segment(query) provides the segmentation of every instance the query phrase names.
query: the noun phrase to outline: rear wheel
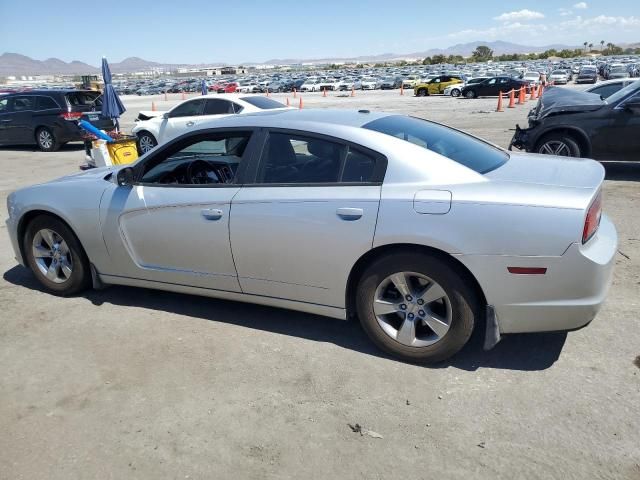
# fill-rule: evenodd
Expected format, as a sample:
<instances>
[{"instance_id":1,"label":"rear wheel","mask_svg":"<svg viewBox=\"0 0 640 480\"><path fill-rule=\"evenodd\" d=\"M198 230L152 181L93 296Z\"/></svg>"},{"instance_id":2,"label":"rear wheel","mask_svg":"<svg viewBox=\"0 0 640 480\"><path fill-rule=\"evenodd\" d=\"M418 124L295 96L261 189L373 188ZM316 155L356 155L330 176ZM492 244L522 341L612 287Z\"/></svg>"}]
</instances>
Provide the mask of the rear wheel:
<instances>
[{"instance_id":1,"label":"rear wheel","mask_svg":"<svg viewBox=\"0 0 640 480\"><path fill-rule=\"evenodd\" d=\"M50 129L45 127L42 127L36 130L36 141L38 148L42 151L48 152L55 151L61 146Z\"/></svg>"},{"instance_id":2,"label":"rear wheel","mask_svg":"<svg viewBox=\"0 0 640 480\"><path fill-rule=\"evenodd\" d=\"M563 133L553 133L545 136L537 145L534 151L538 153L550 155L572 157L581 157L581 150L578 144L570 135Z\"/></svg>"},{"instance_id":3,"label":"rear wheel","mask_svg":"<svg viewBox=\"0 0 640 480\"><path fill-rule=\"evenodd\" d=\"M479 309L478 302L473 290L447 262L429 255L404 253L382 257L369 266L360 280L356 297L357 312L363 328L374 343L380 348L406 361L425 363L435 363L456 354L470 338Z\"/></svg>"},{"instance_id":4,"label":"rear wheel","mask_svg":"<svg viewBox=\"0 0 640 480\"><path fill-rule=\"evenodd\" d=\"M154 136L150 133L145 131L138 134L138 154L142 155L153 149L158 143Z\"/></svg>"},{"instance_id":5,"label":"rear wheel","mask_svg":"<svg viewBox=\"0 0 640 480\"><path fill-rule=\"evenodd\" d=\"M468 99L473 99L477 97L476 92L472 90L469 90L465 92L464 96Z\"/></svg>"},{"instance_id":6,"label":"rear wheel","mask_svg":"<svg viewBox=\"0 0 640 480\"><path fill-rule=\"evenodd\" d=\"M460 89L456 88L451 90L451 96L454 97L458 97L462 94L461 93Z\"/></svg>"},{"instance_id":7,"label":"rear wheel","mask_svg":"<svg viewBox=\"0 0 640 480\"><path fill-rule=\"evenodd\" d=\"M417 95L418 97L422 97L427 96L428 93L426 89L422 88L417 91Z\"/></svg>"},{"instance_id":8,"label":"rear wheel","mask_svg":"<svg viewBox=\"0 0 640 480\"><path fill-rule=\"evenodd\" d=\"M47 215L43 215L35 218L27 227L23 241L23 249L28 264L38 280L48 291L54 294L64 296L72 295L90 287L91 279L89 264L84 251L78 239L68 226L58 219Z\"/></svg>"}]
</instances>

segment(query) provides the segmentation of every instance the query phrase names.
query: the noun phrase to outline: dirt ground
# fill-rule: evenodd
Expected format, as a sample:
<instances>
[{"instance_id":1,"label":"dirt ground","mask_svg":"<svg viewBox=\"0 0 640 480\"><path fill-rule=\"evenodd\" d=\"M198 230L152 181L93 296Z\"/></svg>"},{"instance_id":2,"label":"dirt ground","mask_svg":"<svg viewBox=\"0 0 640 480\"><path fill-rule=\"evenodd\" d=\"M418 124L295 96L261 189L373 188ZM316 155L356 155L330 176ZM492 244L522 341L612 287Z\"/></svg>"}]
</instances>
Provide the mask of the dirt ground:
<instances>
[{"instance_id":1,"label":"dirt ground","mask_svg":"<svg viewBox=\"0 0 640 480\"><path fill-rule=\"evenodd\" d=\"M476 339L454 358L434 369L401 363L375 350L357 324L283 310L119 286L64 300L42 292L29 271L16 265L7 236L0 233L0 479L141 479L342 478L579 479L640 479L640 331L638 324L640 292L640 165L608 164L604 206L619 230L620 242L613 285L606 305L591 325L577 332L510 336L488 353ZM402 112L441 121L507 146L516 122L524 123L529 105L495 114L495 99L414 98L394 92L356 92L356 96L305 94L304 107L368 108ZM0 148L0 194L2 206L11 190L76 171L83 158L82 146L69 145L57 153L42 153L30 148ZM169 103L158 97L124 97L129 110L122 121L127 130L139 109L166 109L180 98L172 94ZM353 432L349 424L380 435ZM2 230L7 211L1 207Z\"/></svg>"}]
</instances>

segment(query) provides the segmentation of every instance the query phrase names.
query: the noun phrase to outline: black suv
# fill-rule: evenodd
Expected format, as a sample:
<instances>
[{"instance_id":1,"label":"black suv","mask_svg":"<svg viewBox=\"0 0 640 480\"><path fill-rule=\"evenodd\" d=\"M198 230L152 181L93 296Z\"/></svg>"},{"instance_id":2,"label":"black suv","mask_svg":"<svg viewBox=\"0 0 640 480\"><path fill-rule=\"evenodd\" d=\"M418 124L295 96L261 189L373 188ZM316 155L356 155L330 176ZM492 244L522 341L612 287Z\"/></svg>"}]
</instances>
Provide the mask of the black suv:
<instances>
[{"instance_id":1,"label":"black suv","mask_svg":"<svg viewBox=\"0 0 640 480\"><path fill-rule=\"evenodd\" d=\"M0 145L27 145L36 144L42 151L54 151L67 142L84 140L85 134L77 125L76 120L84 119L103 131L108 131L114 129L114 123L111 119L103 117L100 112L102 104L100 92L77 90L30 90L32 91L13 93L0 96Z\"/></svg>"},{"instance_id":2,"label":"black suv","mask_svg":"<svg viewBox=\"0 0 640 480\"><path fill-rule=\"evenodd\" d=\"M518 126L509 147L515 146L528 152L576 157L586 157L599 160L640 161L640 81L636 81L605 99L599 95L557 87L552 87L546 90L534 110L528 114L529 128L523 129Z\"/></svg>"}]
</instances>

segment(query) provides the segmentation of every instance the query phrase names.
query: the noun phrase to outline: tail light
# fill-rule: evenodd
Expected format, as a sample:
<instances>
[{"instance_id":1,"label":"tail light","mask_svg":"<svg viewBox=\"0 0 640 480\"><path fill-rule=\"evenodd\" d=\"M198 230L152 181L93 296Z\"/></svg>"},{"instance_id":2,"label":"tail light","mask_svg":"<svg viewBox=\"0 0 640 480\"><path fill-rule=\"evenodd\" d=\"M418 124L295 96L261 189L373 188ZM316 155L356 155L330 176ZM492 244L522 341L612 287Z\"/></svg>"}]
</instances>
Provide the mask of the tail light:
<instances>
[{"instance_id":1,"label":"tail light","mask_svg":"<svg viewBox=\"0 0 640 480\"><path fill-rule=\"evenodd\" d=\"M583 232L582 243L585 244L590 239L591 239L598 229L600 223L602 212L602 193L599 191L589 208L585 220Z\"/></svg>"},{"instance_id":2,"label":"tail light","mask_svg":"<svg viewBox=\"0 0 640 480\"><path fill-rule=\"evenodd\" d=\"M64 112L59 115L64 119L69 121L73 121L80 120L82 117L82 112Z\"/></svg>"}]
</instances>

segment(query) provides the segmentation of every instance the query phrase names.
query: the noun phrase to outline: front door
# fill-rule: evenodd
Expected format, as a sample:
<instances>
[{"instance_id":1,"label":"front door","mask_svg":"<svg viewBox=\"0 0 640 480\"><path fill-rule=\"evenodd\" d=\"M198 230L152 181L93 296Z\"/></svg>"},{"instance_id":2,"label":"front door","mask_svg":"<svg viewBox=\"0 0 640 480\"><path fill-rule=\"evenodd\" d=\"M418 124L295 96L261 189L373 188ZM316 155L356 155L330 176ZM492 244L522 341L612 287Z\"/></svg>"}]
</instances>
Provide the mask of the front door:
<instances>
[{"instance_id":1,"label":"front door","mask_svg":"<svg viewBox=\"0 0 640 480\"><path fill-rule=\"evenodd\" d=\"M355 260L372 248L385 161L372 152L325 137L318 137L303 133L272 131L268 135L259 164L254 173L254 182L244 186L232 201L232 216L230 230L232 248L241 287L245 293L326 305L344 308L347 278Z\"/></svg>"},{"instance_id":2,"label":"front door","mask_svg":"<svg viewBox=\"0 0 640 480\"><path fill-rule=\"evenodd\" d=\"M110 265L102 266L100 273L228 291L240 291L229 242L229 220L231 200L239 190L237 179L244 160L251 150L251 132L244 131L216 132L197 132L172 144L145 159L144 163L136 167L136 184L132 186L113 186L105 194L101 203L101 219L105 241L112 261Z\"/></svg>"},{"instance_id":3,"label":"front door","mask_svg":"<svg viewBox=\"0 0 640 480\"><path fill-rule=\"evenodd\" d=\"M163 119L159 132L159 138L157 139L159 143L164 143L190 131L194 129L200 121L205 102L205 98L199 98L182 103L166 114L166 118Z\"/></svg>"},{"instance_id":4,"label":"front door","mask_svg":"<svg viewBox=\"0 0 640 480\"><path fill-rule=\"evenodd\" d=\"M0 98L0 144L10 144L9 138L10 128L13 119L10 107L12 103L12 98Z\"/></svg>"},{"instance_id":5,"label":"front door","mask_svg":"<svg viewBox=\"0 0 640 480\"><path fill-rule=\"evenodd\" d=\"M612 121L606 135L609 153L610 151L611 160L632 161L640 161L640 111L629 109L624 106L626 102L640 103L640 93L637 93L630 98L624 100L611 111Z\"/></svg>"}]
</instances>

